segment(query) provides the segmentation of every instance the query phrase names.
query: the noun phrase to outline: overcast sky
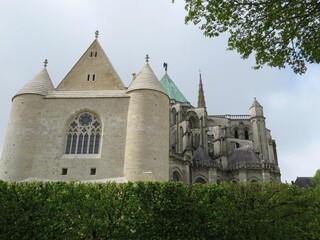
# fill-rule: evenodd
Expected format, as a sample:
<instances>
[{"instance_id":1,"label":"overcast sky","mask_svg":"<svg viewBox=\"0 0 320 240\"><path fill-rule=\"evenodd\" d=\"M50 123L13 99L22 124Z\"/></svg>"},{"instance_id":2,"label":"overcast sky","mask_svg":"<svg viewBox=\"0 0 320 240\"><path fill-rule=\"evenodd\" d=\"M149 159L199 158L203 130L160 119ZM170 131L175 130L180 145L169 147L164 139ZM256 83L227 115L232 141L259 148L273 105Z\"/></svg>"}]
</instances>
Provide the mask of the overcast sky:
<instances>
[{"instance_id":1,"label":"overcast sky","mask_svg":"<svg viewBox=\"0 0 320 240\"><path fill-rule=\"evenodd\" d=\"M205 38L196 26L184 24L185 11L183 1L179 0L173 5L170 0L50 0L43 1L37 0L0 0L0 28L1 32L0 45L1 56L0 60L1 72L0 105L1 109L0 134L0 150L1 152L9 117L12 97L36 74L42 69L44 59L47 58L49 62L47 69L55 86L60 82L93 41L95 31L100 30L99 41L125 85L130 83L132 73L139 72L144 63L145 54L149 54L151 67L160 80L164 73L163 62L168 62L168 74L190 102L196 106L199 75L201 69L208 114L249 114L249 109L255 96L264 108L267 126L277 143L278 155L283 181L295 180L297 176L313 176L316 170L320 168L320 131L318 127L320 120L320 65L309 66L308 73L302 76L293 74L290 68L283 70L273 69L266 67L261 70L252 70L253 60L242 60L236 52L226 51L226 36L213 39Z\"/></svg>"}]
</instances>

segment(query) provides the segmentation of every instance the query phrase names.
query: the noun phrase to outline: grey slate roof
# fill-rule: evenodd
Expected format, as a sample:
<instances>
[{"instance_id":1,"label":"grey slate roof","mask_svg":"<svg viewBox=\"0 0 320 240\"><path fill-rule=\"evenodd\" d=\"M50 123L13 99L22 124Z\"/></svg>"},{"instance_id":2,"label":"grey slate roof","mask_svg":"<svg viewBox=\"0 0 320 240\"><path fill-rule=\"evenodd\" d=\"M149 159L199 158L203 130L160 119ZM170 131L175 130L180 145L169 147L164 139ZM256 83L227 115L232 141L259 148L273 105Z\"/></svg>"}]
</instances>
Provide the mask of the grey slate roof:
<instances>
[{"instance_id":1,"label":"grey slate roof","mask_svg":"<svg viewBox=\"0 0 320 240\"><path fill-rule=\"evenodd\" d=\"M43 68L40 72L21 89L13 98L19 95L28 94L34 94L41 95L45 96L48 92L48 91L53 90L54 87L50 77L48 73L46 68Z\"/></svg>"},{"instance_id":2,"label":"grey slate roof","mask_svg":"<svg viewBox=\"0 0 320 240\"><path fill-rule=\"evenodd\" d=\"M192 162L193 166L203 167L212 166L214 165L214 161L212 160L201 146L199 146L192 157Z\"/></svg>"},{"instance_id":3,"label":"grey slate roof","mask_svg":"<svg viewBox=\"0 0 320 240\"><path fill-rule=\"evenodd\" d=\"M132 82L128 88L127 91L128 92L135 90L144 89L155 90L163 93L167 95L159 81L151 68L147 62L143 67L142 69L137 76Z\"/></svg>"},{"instance_id":4,"label":"grey slate roof","mask_svg":"<svg viewBox=\"0 0 320 240\"><path fill-rule=\"evenodd\" d=\"M233 150L231 154L228 157L228 166L236 165L237 164L242 162L248 164L246 163L253 164L261 164L261 160L254 152L250 146L247 146L239 148Z\"/></svg>"},{"instance_id":5,"label":"grey slate roof","mask_svg":"<svg viewBox=\"0 0 320 240\"><path fill-rule=\"evenodd\" d=\"M296 185L300 187L312 187L316 186L312 183L312 177L297 177L297 178L294 183Z\"/></svg>"}]
</instances>

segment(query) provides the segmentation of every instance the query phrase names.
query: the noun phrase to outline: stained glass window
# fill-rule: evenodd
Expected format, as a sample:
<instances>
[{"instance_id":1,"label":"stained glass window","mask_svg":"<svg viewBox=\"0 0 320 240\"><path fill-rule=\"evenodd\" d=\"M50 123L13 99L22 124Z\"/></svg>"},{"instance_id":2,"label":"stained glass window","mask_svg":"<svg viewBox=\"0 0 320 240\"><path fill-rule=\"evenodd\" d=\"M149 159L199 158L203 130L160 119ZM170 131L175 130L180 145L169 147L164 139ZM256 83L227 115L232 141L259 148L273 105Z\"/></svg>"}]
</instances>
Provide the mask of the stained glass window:
<instances>
[{"instance_id":1,"label":"stained glass window","mask_svg":"<svg viewBox=\"0 0 320 240\"><path fill-rule=\"evenodd\" d=\"M66 139L66 145L65 154L99 154L100 145L101 139L100 141L101 131L101 124L98 118L93 114L88 112L84 112L76 116L71 122L67 130Z\"/></svg>"}]
</instances>

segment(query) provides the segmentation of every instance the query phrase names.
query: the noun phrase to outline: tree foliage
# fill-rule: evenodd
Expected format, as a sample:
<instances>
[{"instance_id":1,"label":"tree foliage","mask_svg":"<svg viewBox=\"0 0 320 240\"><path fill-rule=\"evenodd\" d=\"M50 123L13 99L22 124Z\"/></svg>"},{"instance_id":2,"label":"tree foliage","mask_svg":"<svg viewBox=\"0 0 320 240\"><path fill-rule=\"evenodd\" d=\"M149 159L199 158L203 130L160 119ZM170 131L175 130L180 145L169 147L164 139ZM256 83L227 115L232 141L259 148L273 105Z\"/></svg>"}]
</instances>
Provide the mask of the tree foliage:
<instances>
[{"instance_id":1,"label":"tree foliage","mask_svg":"<svg viewBox=\"0 0 320 240\"><path fill-rule=\"evenodd\" d=\"M156 182L142 182L119 184L114 183L98 184L68 183L61 182L9 183L0 181L0 239L118 239L235 239L320 239L320 188L299 188L293 185L281 184L252 184L248 185L234 184L217 185L213 184L195 185L186 185L181 183L171 182L162 183Z\"/></svg>"},{"instance_id":2,"label":"tree foliage","mask_svg":"<svg viewBox=\"0 0 320 240\"><path fill-rule=\"evenodd\" d=\"M200 29L204 31L204 35L210 37L215 37L225 32L229 32L228 49L238 51L243 59L247 59L251 54L255 55L256 62L255 69L259 69L265 64L273 67L284 68L288 65L291 66L294 72L299 74L306 73L306 63L320 63L320 0L284 0L280 1L276 0L185 0L186 4L187 15L185 18L185 23L192 22L196 25L200 25Z\"/></svg>"},{"instance_id":3,"label":"tree foliage","mask_svg":"<svg viewBox=\"0 0 320 240\"><path fill-rule=\"evenodd\" d=\"M320 185L320 169L318 169L312 179L312 183L315 185Z\"/></svg>"}]
</instances>

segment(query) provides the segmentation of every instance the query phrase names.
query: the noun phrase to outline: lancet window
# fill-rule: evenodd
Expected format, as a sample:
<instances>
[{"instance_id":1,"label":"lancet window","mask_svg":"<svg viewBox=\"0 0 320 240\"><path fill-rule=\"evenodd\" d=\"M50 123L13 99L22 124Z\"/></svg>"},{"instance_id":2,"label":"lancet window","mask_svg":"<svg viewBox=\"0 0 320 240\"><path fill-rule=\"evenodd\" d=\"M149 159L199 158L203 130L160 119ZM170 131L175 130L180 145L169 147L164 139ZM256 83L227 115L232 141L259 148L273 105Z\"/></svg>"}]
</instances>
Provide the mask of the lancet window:
<instances>
[{"instance_id":1,"label":"lancet window","mask_svg":"<svg viewBox=\"0 0 320 240\"><path fill-rule=\"evenodd\" d=\"M249 140L249 133L248 129L245 129L245 139L248 140Z\"/></svg>"},{"instance_id":2,"label":"lancet window","mask_svg":"<svg viewBox=\"0 0 320 240\"><path fill-rule=\"evenodd\" d=\"M172 181L181 181L181 177L179 173L180 172L174 171L173 174Z\"/></svg>"},{"instance_id":3,"label":"lancet window","mask_svg":"<svg viewBox=\"0 0 320 240\"><path fill-rule=\"evenodd\" d=\"M93 114L88 112L84 112L75 117L68 126L66 140L66 145L65 154L98 154L100 149L101 133L101 124L98 118Z\"/></svg>"}]
</instances>

